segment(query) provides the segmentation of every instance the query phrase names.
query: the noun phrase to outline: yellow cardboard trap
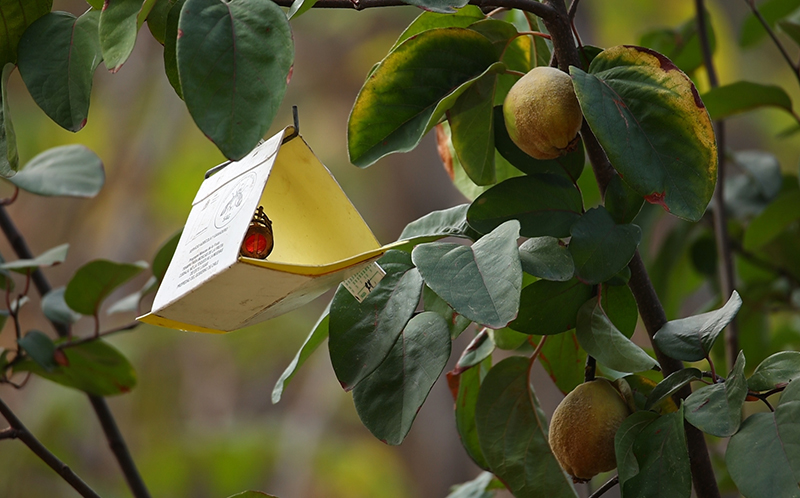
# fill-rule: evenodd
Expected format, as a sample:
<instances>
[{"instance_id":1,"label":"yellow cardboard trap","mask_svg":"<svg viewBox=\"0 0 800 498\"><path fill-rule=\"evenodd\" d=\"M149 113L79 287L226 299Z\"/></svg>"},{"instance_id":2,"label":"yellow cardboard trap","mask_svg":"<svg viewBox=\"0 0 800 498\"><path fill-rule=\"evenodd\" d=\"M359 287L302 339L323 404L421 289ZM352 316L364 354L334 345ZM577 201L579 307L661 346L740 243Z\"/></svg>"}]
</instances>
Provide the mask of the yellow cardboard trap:
<instances>
[{"instance_id":1,"label":"yellow cardboard trap","mask_svg":"<svg viewBox=\"0 0 800 498\"><path fill-rule=\"evenodd\" d=\"M292 127L288 127L257 147L243 159L229 164L203 182L193 202L192 208L173 257L155 297L151 312L138 319L146 323L188 331L221 333L234 330L272 318L306 304L348 277L370 279L364 274L369 264L397 243L381 246L331 174ZM243 239L259 205L272 223L274 248L265 260L245 257L240 254Z\"/></svg>"}]
</instances>

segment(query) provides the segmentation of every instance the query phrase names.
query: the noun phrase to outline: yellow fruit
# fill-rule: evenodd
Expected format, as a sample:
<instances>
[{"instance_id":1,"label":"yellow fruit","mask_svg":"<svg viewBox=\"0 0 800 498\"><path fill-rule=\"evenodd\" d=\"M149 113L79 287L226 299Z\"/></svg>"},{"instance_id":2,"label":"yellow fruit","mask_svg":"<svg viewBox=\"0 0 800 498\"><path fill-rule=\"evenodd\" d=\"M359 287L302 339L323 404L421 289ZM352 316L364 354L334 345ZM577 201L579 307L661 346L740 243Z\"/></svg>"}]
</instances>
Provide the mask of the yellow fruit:
<instances>
[{"instance_id":1,"label":"yellow fruit","mask_svg":"<svg viewBox=\"0 0 800 498\"><path fill-rule=\"evenodd\" d=\"M504 101L503 110L506 126L510 137L517 146L532 157L539 159L555 159L575 149L578 141L577 135L582 123L582 113L569 75L559 69L548 67L536 67L521 78L512 86Z\"/></svg>"},{"instance_id":2,"label":"yellow fruit","mask_svg":"<svg viewBox=\"0 0 800 498\"><path fill-rule=\"evenodd\" d=\"M554 412L549 429L549 442L553 453L563 469L577 481L587 481L599 473L613 470L616 466L614 440L617 430L621 424L631 413L629 405L612 383L605 379L598 378L592 381L581 384L565 397Z\"/></svg>"}]
</instances>

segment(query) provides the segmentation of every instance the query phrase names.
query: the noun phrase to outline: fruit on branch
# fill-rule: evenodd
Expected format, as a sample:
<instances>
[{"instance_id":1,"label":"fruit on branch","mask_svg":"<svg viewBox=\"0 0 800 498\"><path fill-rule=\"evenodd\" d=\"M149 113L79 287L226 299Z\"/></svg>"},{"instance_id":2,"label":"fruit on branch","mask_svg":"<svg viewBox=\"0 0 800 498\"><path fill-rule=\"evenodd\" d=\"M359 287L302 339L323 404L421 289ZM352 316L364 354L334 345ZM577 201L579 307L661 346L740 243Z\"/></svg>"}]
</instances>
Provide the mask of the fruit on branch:
<instances>
[{"instance_id":1,"label":"fruit on branch","mask_svg":"<svg viewBox=\"0 0 800 498\"><path fill-rule=\"evenodd\" d=\"M549 429L549 442L553 453L563 469L577 482L587 481L599 473L613 470L616 466L614 443L616 432L621 424L631 413L630 404L611 381L600 378L596 378L577 387L564 398L554 412Z\"/></svg>"},{"instance_id":2,"label":"fruit on branch","mask_svg":"<svg viewBox=\"0 0 800 498\"><path fill-rule=\"evenodd\" d=\"M575 149L578 142L578 132L582 123L582 113L569 75L556 68L541 66L531 70L516 82L509 91L503 103L503 112L508 133L514 143L522 150L534 158L544 160L557 158Z\"/></svg>"}]
</instances>

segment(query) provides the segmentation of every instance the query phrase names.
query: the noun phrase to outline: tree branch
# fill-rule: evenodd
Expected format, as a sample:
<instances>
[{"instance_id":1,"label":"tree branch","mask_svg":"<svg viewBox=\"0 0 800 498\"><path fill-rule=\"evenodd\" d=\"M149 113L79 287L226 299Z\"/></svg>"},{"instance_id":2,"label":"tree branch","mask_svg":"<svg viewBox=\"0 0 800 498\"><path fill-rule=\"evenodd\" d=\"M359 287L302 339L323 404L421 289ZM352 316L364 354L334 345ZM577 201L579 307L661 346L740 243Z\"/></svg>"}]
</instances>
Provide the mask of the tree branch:
<instances>
[{"instance_id":1,"label":"tree branch","mask_svg":"<svg viewBox=\"0 0 800 498\"><path fill-rule=\"evenodd\" d=\"M800 65L795 65L792 60L787 51L758 9L755 4L754 0L745 0L752 12L764 28L778 49L782 56L790 67L793 73L800 84Z\"/></svg>"},{"instance_id":2,"label":"tree branch","mask_svg":"<svg viewBox=\"0 0 800 498\"><path fill-rule=\"evenodd\" d=\"M652 344L653 335L666 323L666 316L638 251L629 265L631 272L631 278L629 283ZM703 433L690 424L684 423L689 449L693 481L698 498L716 498L720 496ZM542 18L551 35L555 53L561 69L567 71L570 65L580 67L579 56L572 34L569 18L563 0L542 0L556 11L554 18ZM605 153L585 120L581 132L585 147L599 186L600 192L604 193L610 179L616 174ZM683 367L682 362L668 357L653 346L665 377ZM691 394L691 388L687 385L676 394L681 400Z\"/></svg>"},{"instance_id":3,"label":"tree branch","mask_svg":"<svg viewBox=\"0 0 800 498\"><path fill-rule=\"evenodd\" d=\"M103 428L107 441L121 468L127 483L135 498L150 498L150 495L132 458L123 437L107 404L103 397L88 395L90 401ZM0 206L0 228L10 243L16 254L21 259L32 259L33 255L21 234L12 221L5 207ZM40 268L30 274L40 296L45 296L52 288ZM70 331L69 327L61 323L51 322L60 337L67 337Z\"/></svg>"},{"instance_id":4,"label":"tree branch","mask_svg":"<svg viewBox=\"0 0 800 498\"><path fill-rule=\"evenodd\" d=\"M505 8L514 8L526 11L543 18L552 18L555 14L554 9L547 5L534 0L470 0L469 4L484 8L504 7ZM363 10L369 8L399 6L407 6L411 5L400 0L319 0L314 4L313 8L339 8L344 9ZM278 5L284 7L290 7L294 0L272 0Z\"/></svg>"},{"instance_id":5,"label":"tree branch","mask_svg":"<svg viewBox=\"0 0 800 498\"><path fill-rule=\"evenodd\" d=\"M719 259L720 285L721 295L723 300L732 294L735 285L734 266L727 225L728 219L725 209L724 198L726 163L725 146L725 128L724 121L720 120L714 123L715 133L717 140L718 168L718 176L716 188L713 198L713 209L714 229ZM719 85L711 51L708 33L706 27L706 11L704 5L704 0L695 0L698 35L700 42L702 54L710 86L716 89ZM725 336L726 356L731 367L735 362L739 351L739 331L737 321L735 317L726 328Z\"/></svg>"},{"instance_id":6,"label":"tree branch","mask_svg":"<svg viewBox=\"0 0 800 498\"><path fill-rule=\"evenodd\" d=\"M9 436L18 439L22 442L35 454L56 472L82 496L86 498L100 498L100 496L92 489L65 464L61 461L44 446L21 422L4 402L0 398L0 413L6 418L14 432ZM3 430L0 434L6 433L11 434L8 430Z\"/></svg>"}]
</instances>

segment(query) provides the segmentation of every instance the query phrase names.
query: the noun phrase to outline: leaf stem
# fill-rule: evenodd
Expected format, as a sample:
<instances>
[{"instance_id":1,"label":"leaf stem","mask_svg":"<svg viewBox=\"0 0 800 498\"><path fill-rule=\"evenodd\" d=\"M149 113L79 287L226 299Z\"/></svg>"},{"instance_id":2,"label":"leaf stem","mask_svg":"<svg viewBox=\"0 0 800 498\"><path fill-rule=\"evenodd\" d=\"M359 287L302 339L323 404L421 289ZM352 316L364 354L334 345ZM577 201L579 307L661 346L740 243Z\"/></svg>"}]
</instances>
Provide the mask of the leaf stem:
<instances>
[{"instance_id":1,"label":"leaf stem","mask_svg":"<svg viewBox=\"0 0 800 498\"><path fill-rule=\"evenodd\" d=\"M88 394L89 399L100 422L110 447L121 468L130 489L135 498L150 498L150 495L132 458L123 437L109 408L104 398ZM5 207L0 206L0 228L17 255L21 259L33 259L33 255L21 234L14 224ZM40 268L31 273L32 280L40 296L44 296L52 290L49 282L44 275ZM59 336L66 337L70 334L70 327L61 323L51 322Z\"/></svg>"},{"instance_id":2,"label":"leaf stem","mask_svg":"<svg viewBox=\"0 0 800 498\"><path fill-rule=\"evenodd\" d=\"M728 229L728 220L724 200L724 195L726 171L726 147L725 124L723 120L717 120L714 125L717 142L718 168L718 175L716 187L713 197L713 215L715 236L720 264L719 273L721 296L730 296L734 290L735 281L733 257ZM703 59L711 88L717 88L719 84L710 45L709 33L706 28L706 12L703 0L695 0L698 36L700 42ZM728 325L725 332L725 341L726 357L730 365L734 365L739 349L739 330L737 321L735 317Z\"/></svg>"},{"instance_id":3,"label":"leaf stem","mask_svg":"<svg viewBox=\"0 0 800 498\"><path fill-rule=\"evenodd\" d=\"M7 438L13 438L18 439L22 442L35 454L56 472L82 496L85 498L100 498L100 496L91 488L66 465L53 454L29 431L4 402L0 398L0 412L10 424L11 428L0 432L0 435L5 434ZM1 439L5 438L0 436Z\"/></svg>"}]
</instances>

